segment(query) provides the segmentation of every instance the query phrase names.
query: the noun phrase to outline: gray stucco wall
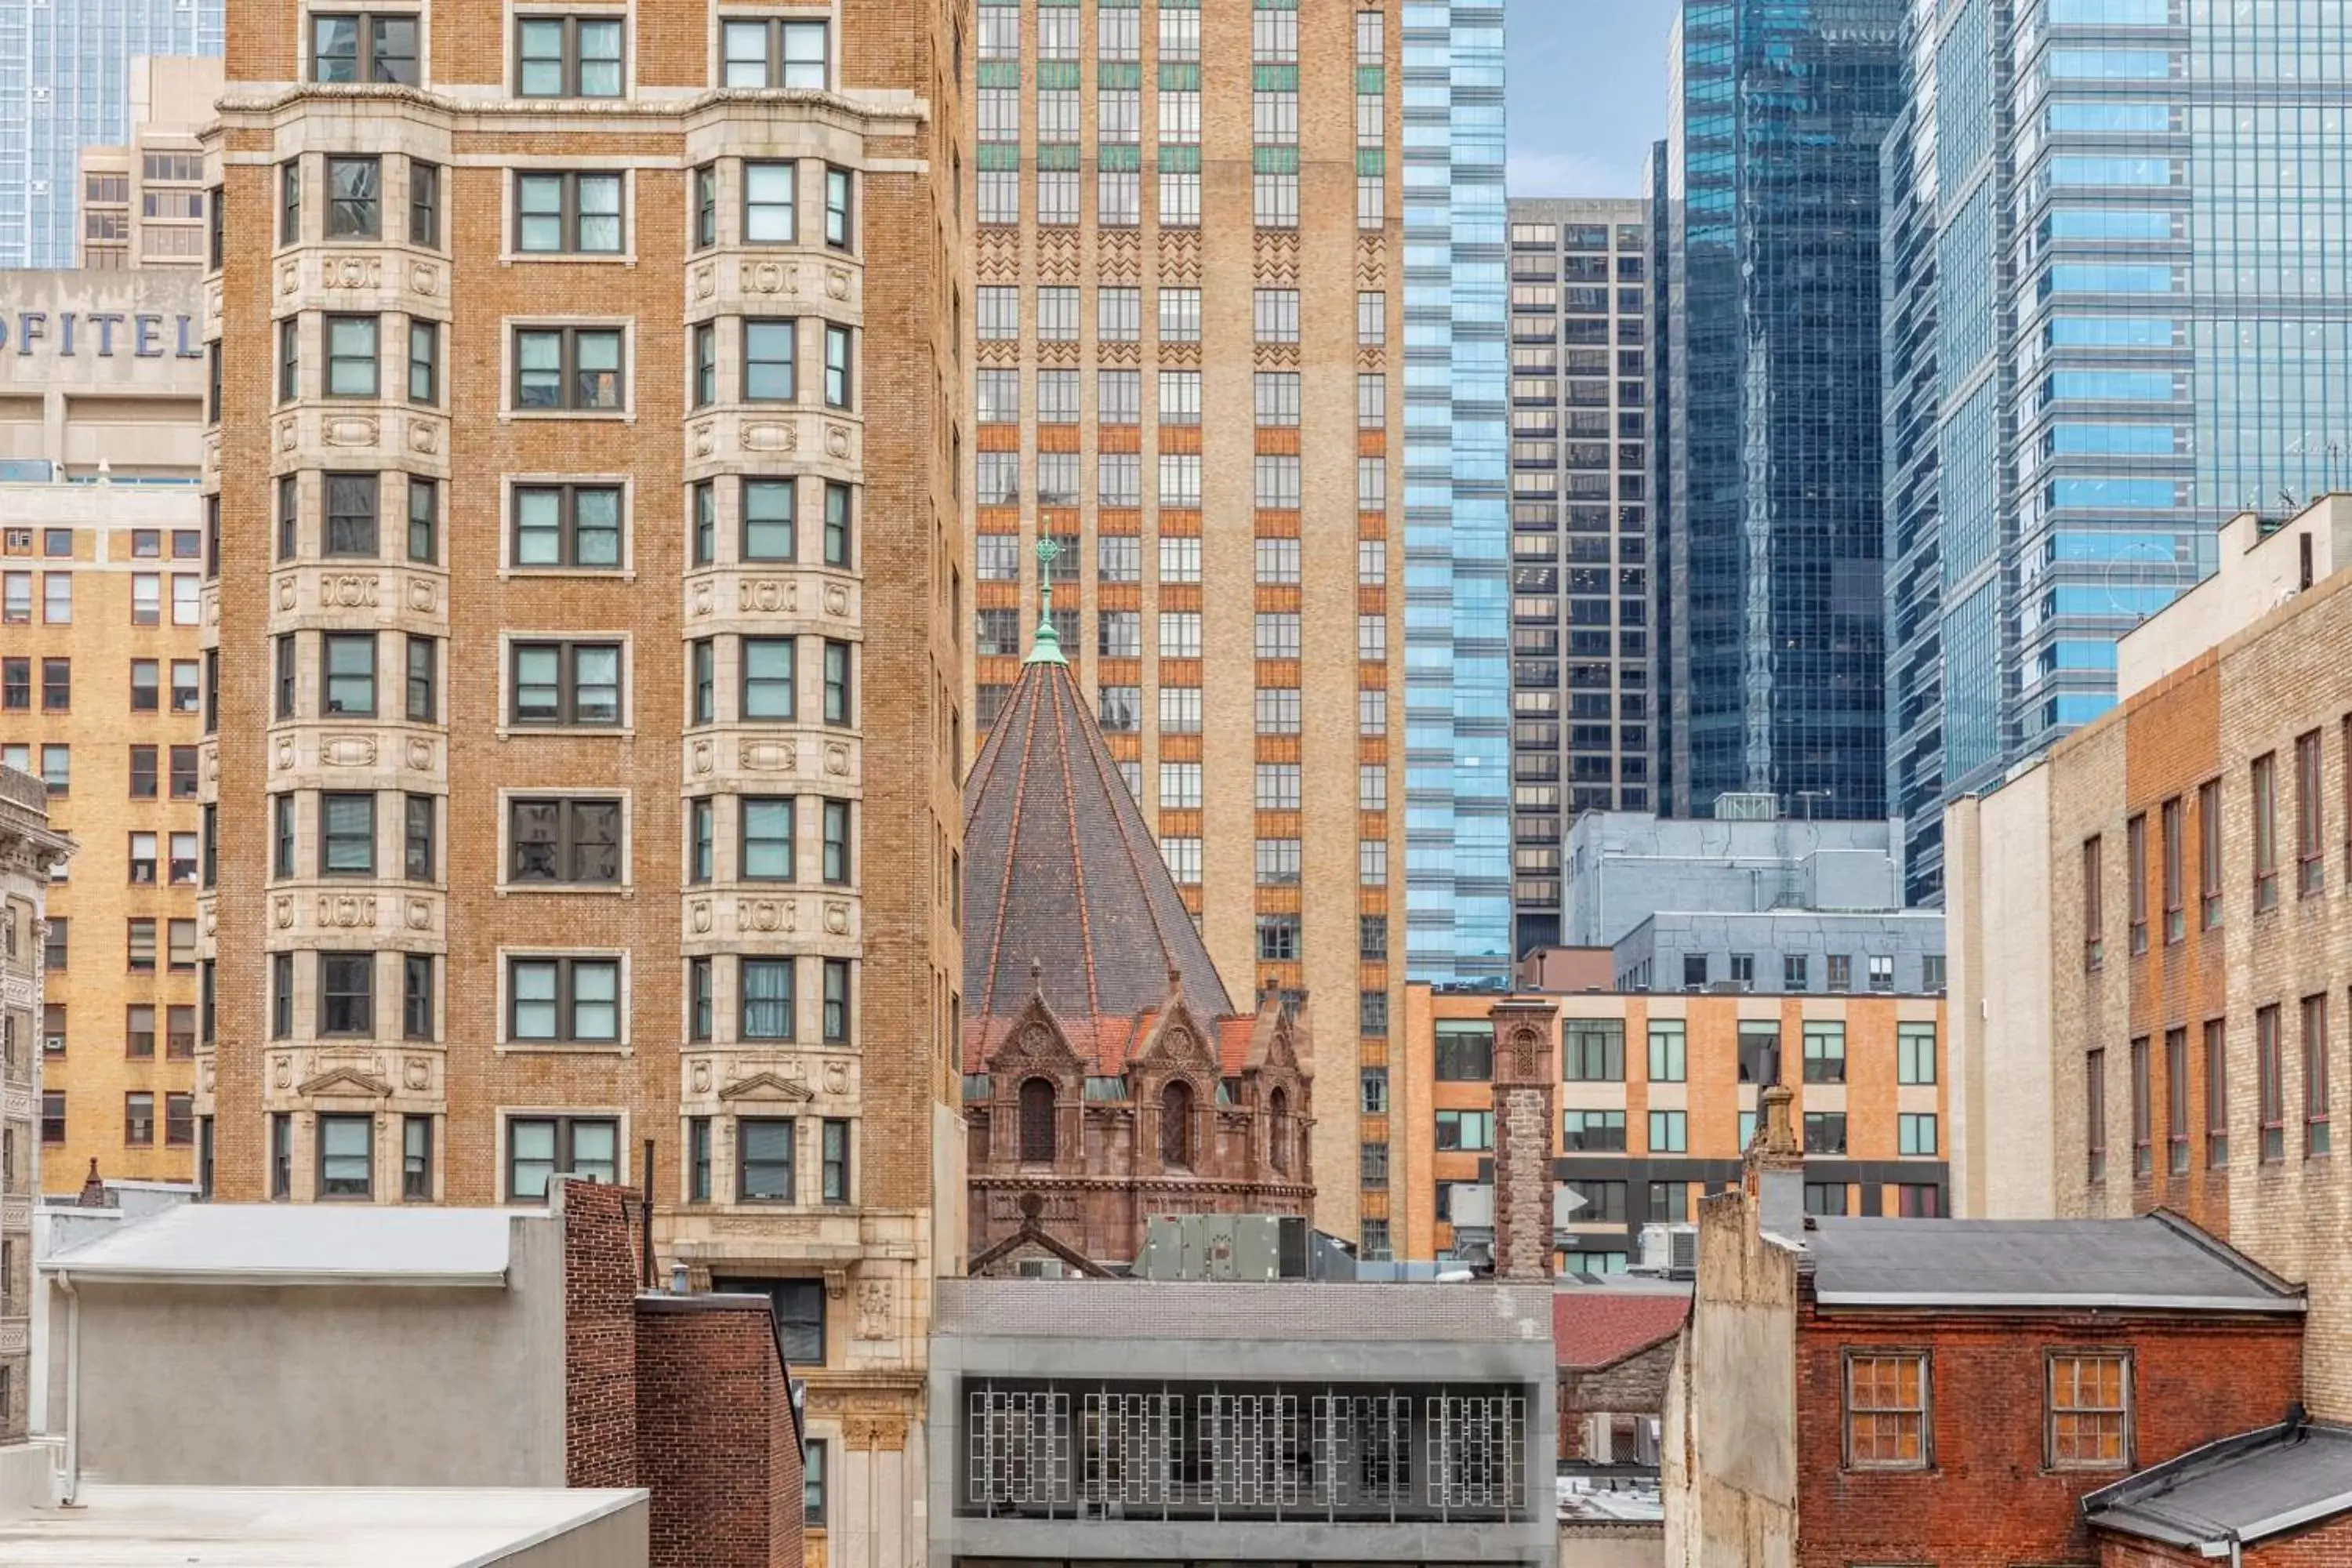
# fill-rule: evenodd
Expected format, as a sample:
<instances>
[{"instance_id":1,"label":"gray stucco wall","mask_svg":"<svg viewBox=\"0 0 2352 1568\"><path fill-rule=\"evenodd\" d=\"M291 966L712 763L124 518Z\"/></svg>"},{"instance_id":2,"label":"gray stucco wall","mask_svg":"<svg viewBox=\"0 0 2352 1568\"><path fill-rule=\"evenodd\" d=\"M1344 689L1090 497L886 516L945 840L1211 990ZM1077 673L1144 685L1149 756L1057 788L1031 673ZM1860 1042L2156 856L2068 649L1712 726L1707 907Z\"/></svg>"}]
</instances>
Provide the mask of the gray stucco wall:
<instances>
[{"instance_id":1,"label":"gray stucco wall","mask_svg":"<svg viewBox=\"0 0 2352 1568\"><path fill-rule=\"evenodd\" d=\"M1893 910L1862 915L1796 910L1764 913L1713 913L1675 910L1655 914L1630 931L1614 948L1613 968L1622 984L1649 964L1647 988L1656 993L1685 989L1684 957L1694 953L1706 956L1708 984L1727 984L1731 977L1729 954L1741 952L1754 957L1754 992L1777 993L1784 990L1784 958L1792 952L1809 955L1809 992L1827 993L1827 957L1841 953L1853 959L1852 993L1868 994L1868 958L1891 955L1895 963L1893 994L1931 994L1944 983L1929 985L1924 958L1947 953L1945 920L1938 910Z\"/></svg>"},{"instance_id":2,"label":"gray stucco wall","mask_svg":"<svg viewBox=\"0 0 2352 1568\"><path fill-rule=\"evenodd\" d=\"M85 1479L114 1483L272 1486L562 1486L564 1463L563 1315L560 1226L547 1221L515 1224L508 1288L275 1287L80 1283L80 1456ZM63 1426L68 1304L50 1278L51 1368L58 1425Z\"/></svg>"},{"instance_id":3,"label":"gray stucco wall","mask_svg":"<svg viewBox=\"0 0 2352 1568\"><path fill-rule=\"evenodd\" d=\"M650 1499L641 1498L626 1507L557 1536L494 1559L500 1568L646 1568L650 1561L649 1533Z\"/></svg>"},{"instance_id":4,"label":"gray stucco wall","mask_svg":"<svg viewBox=\"0 0 2352 1568\"><path fill-rule=\"evenodd\" d=\"M1895 909L1901 902L1900 837L1888 821L1802 821L1725 822L1709 819L1663 819L1644 812L1583 813L1570 828L1564 873L1562 943L1570 946L1612 946L1649 917L1664 910L1750 911L1787 906L1832 909Z\"/></svg>"}]
</instances>

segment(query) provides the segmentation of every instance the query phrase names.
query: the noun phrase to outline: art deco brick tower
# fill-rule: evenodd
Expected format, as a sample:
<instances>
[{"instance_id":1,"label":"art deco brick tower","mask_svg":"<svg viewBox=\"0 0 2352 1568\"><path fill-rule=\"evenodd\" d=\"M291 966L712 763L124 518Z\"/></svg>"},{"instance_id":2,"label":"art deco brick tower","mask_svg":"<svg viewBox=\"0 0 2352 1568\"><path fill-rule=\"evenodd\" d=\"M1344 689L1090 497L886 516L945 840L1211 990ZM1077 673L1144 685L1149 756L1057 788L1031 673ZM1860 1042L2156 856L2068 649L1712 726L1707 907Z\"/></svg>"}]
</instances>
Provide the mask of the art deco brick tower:
<instances>
[{"instance_id":1,"label":"art deco brick tower","mask_svg":"<svg viewBox=\"0 0 2352 1568\"><path fill-rule=\"evenodd\" d=\"M922 1360L931 1274L959 1268L961 1154L956 1098L961 538L954 477L962 422L960 53L967 8L956 0L589 0L555 9L482 0L231 0L227 95L205 151L222 200L206 285L217 578L207 586L205 791L219 824L204 903L200 1156L213 1191L240 1200L533 1203L557 1170L652 1187L657 1252L711 1281L773 1295L830 1493L834 1563L906 1562L919 1527Z\"/></svg>"}]
</instances>

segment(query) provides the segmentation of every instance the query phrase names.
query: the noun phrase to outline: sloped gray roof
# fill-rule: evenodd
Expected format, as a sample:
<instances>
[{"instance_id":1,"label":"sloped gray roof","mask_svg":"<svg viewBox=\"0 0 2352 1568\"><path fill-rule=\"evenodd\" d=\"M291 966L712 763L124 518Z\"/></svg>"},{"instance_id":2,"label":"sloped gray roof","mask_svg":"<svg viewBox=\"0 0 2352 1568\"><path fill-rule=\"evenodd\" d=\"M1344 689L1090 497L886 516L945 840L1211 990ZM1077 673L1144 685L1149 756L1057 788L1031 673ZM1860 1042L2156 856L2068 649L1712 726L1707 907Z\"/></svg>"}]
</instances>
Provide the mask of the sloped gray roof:
<instances>
[{"instance_id":1,"label":"sloped gray roof","mask_svg":"<svg viewBox=\"0 0 2352 1568\"><path fill-rule=\"evenodd\" d=\"M2303 1292L2174 1215L2158 1214L2126 1219L1977 1221L1822 1217L1808 1236L1815 1300L1823 1306L1892 1306L2105 1308L2301 1313Z\"/></svg>"},{"instance_id":2,"label":"sloped gray roof","mask_svg":"<svg viewBox=\"0 0 2352 1568\"><path fill-rule=\"evenodd\" d=\"M2312 1425L2294 1429L2278 1425L2210 1444L2085 1496L2082 1505L2085 1521L2096 1528L2192 1549L2225 1548L2232 1542L2247 1543L2352 1510L2352 1427Z\"/></svg>"},{"instance_id":3,"label":"sloped gray roof","mask_svg":"<svg viewBox=\"0 0 2352 1568\"><path fill-rule=\"evenodd\" d=\"M350 1284L499 1286L506 1280L512 1223L524 1211L480 1208L400 1208L344 1205L179 1205L43 1261L43 1268L85 1280L139 1280L233 1285Z\"/></svg>"}]
</instances>

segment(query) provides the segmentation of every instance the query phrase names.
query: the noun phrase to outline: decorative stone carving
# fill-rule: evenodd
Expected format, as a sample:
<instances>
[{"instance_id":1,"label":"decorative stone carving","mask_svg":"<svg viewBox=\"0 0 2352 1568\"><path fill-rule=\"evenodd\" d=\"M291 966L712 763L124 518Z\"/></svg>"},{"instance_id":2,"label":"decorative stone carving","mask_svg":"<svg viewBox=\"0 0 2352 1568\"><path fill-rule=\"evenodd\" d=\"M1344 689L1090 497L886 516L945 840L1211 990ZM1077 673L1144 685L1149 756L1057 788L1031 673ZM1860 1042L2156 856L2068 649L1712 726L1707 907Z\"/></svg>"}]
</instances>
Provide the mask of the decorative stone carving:
<instances>
[{"instance_id":1,"label":"decorative stone carving","mask_svg":"<svg viewBox=\"0 0 2352 1568\"><path fill-rule=\"evenodd\" d=\"M419 418L409 422L409 444L412 450L423 455L433 455L438 453L441 445L440 427L436 422Z\"/></svg>"},{"instance_id":2,"label":"decorative stone carving","mask_svg":"<svg viewBox=\"0 0 2352 1568\"><path fill-rule=\"evenodd\" d=\"M406 743L406 766L413 771L428 771L432 769L434 762L433 743L427 739L412 737Z\"/></svg>"},{"instance_id":3,"label":"decorative stone carving","mask_svg":"<svg viewBox=\"0 0 2352 1568\"><path fill-rule=\"evenodd\" d=\"M404 1081L406 1088L414 1092L427 1089L431 1079L431 1063L427 1058L410 1055L404 1059Z\"/></svg>"},{"instance_id":4,"label":"decorative stone carving","mask_svg":"<svg viewBox=\"0 0 2352 1568\"><path fill-rule=\"evenodd\" d=\"M437 598L436 584L430 576L416 575L406 578L408 608L420 614L432 614L436 608Z\"/></svg>"},{"instance_id":5,"label":"decorative stone carving","mask_svg":"<svg viewBox=\"0 0 2352 1568\"><path fill-rule=\"evenodd\" d=\"M290 770L295 766L297 759L297 748L291 736L281 736L276 741L276 767L281 771Z\"/></svg>"},{"instance_id":6,"label":"decorative stone carving","mask_svg":"<svg viewBox=\"0 0 2352 1568\"><path fill-rule=\"evenodd\" d=\"M824 926L827 933L836 935L846 935L849 926L849 910L845 902L829 901L824 905Z\"/></svg>"},{"instance_id":7,"label":"decorative stone carving","mask_svg":"<svg viewBox=\"0 0 2352 1568\"><path fill-rule=\"evenodd\" d=\"M840 1097L848 1091L848 1075L846 1063L839 1061L828 1061L824 1066L824 1084L826 1094Z\"/></svg>"},{"instance_id":8,"label":"decorative stone carving","mask_svg":"<svg viewBox=\"0 0 2352 1568\"><path fill-rule=\"evenodd\" d=\"M740 287L746 293L795 295L799 292L798 267L793 264L777 260L747 258L741 262L739 276Z\"/></svg>"},{"instance_id":9,"label":"decorative stone carving","mask_svg":"<svg viewBox=\"0 0 2352 1568\"><path fill-rule=\"evenodd\" d=\"M848 613L848 596L845 587L838 584L827 584L824 593L824 608L826 615L837 617L845 617Z\"/></svg>"},{"instance_id":10,"label":"decorative stone carving","mask_svg":"<svg viewBox=\"0 0 2352 1568\"><path fill-rule=\"evenodd\" d=\"M278 292L290 295L299 291L300 281L299 258L289 258L280 263L278 270Z\"/></svg>"},{"instance_id":11,"label":"decorative stone carving","mask_svg":"<svg viewBox=\"0 0 2352 1568\"><path fill-rule=\"evenodd\" d=\"M847 300L850 293L851 276L847 268L839 267L827 267L825 273L825 291L829 298L838 300Z\"/></svg>"},{"instance_id":12,"label":"decorative stone carving","mask_svg":"<svg viewBox=\"0 0 2352 1568\"><path fill-rule=\"evenodd\" d=\"M323 576L319 584L321 606L331 608L373 608L379 605L380 579L373 574L336 574Z\"/></svg>"},{"instance_id":13,"label":"decorative stone carving","mask_svg":"<svg viewBox=\"0 0 2352 1568\"><path fill-rule=\"evenodd\" d=\"M427 900L421 898L412 898L406 900L405 916L408 926L413 930L421 931L429 930L432 923L432 906Z\"/></svg>"},{"instance_id":14,"label":"decorative stone carving","mask_svg":"<svg viewBox=\"0 0 2352 1568\"><path fill-rule=\"evenodd\" d=\"M745 424L740 429L740 445L748 452L789 454L798 450L797 427L789 422L761 421Z\"/></svg>"},{"instance_id":15,"label":"decorative stone carving","mask_svg":"<svg viewBox=\"0 0 2352 1568\"><path fill-rule=\"evenodd\" d=\"M738 763L744 771L793 773L796 771L796 746L789 741L746 738L739 742Z\"/></svg>"},{"instance_id":16,"label":"decorative stone carving","mask_svg":"<svg viewBox=\"0 0 2352 1568\"><path fill-rule=\"evenodd\" d=\"M751 578L739 581L739 610L750 612L797 614L797 584L790 581L767 578Z\"/></svg>"},{"instance_id":17,"label":"decorative stone carving","mask_svg":"<svg viewBox=\"0 0 2352 1568\"><path fill-rule=\"evenodd\" d=\"M414 261L411 266L410 286L417 293L427 296L438 296L442 286L442 270L437 264L426 261Z\"/></svg>"},{"instance_id":18,"label":"decorative stone carving","mask_svg":"<svg viewBox=\"0 0 2352 1568\"><path fill-rule=\"evenodd\" d=\"M689 595L689 614L698 616L709 616L713 610L714 597L711 583L708 578L698 579L692 584Z\"/></svg>"},{"instance_id":19,"label":"decorative stone carving","mask_svg":"<svg viewBox=\"0 0 2352 1568\"><path fill-rule=\"evenodd\" d=\"M692 426L689 436L692 455L698 458L709 458L716 451L716 426L714 423L707 422Z\"/></svg>"},{"instance_id":20,"label":"decorative stone carving","mask_svg":"<svg viewBox=\"0 0 2352 1568\"><path fill-rule=\"evenodd\" d=\"M291 453L297 450L299 445L298 422L293 416L287 416L279 420L277 432L278 447L283 452Z\"/></svg>"},{"instance_id":21,"label":"decorative stone carving","mask_svg":"<svg viewBox=\"0 0 2352 1568\"><path fill-rule=\"evenodd\" d=\"M712 927L712 910L709 900L694 900L688 906L688 927L697 934L708 934Z\"/></svg>"},{"instance_id":22,"label":"decorative stone carving","mask_svg":"<svg viewBox=\"0 0 2352 1568\"><path fill-rule=\"evenodd\" d=\"M217 911L215 904L209 899L202 903L200 910L202 933L208 937L215 934L217 927Z\"/></svg>"},{"instance_id":23,"label":"decorative stone carving","mask_svg":"<svg viewBox=\"0 0 2352 1568\"><path fill-rule=\"evenodd\" d=\"M708 1094L711 1088L712 1079L710 1063L706 1059L698 1059L692 1063L690 1073L690 1089L692 1093L698 1095Z\"/></svg>"},{"instance_id":24,"label":"decorative stone carving","mask_svg":"<svg viewBox=\"0 0 2352 1568\"><path fill-rule=\"evenodd\" d=\"M290 574L278 579L278 609L291 612L296 608L298 585L297 579Z\"/></svg>"},{"instance_id":25,"label":"decorative stone carving","mask_svg":"<svg viewBox=\"0 0 2352 1568\"><path fill-rule=\"evenodd\" d=\"M323 444L331 447L352 447L373 446L379 442L381 432L380 421L376 417L362 416L329 416L321 422L320 437Z\"/></svg>"},{"instance_id":26,"label":"decorative stone carving","mask_svg":"<svg viewBox=\"0 0 2352 1568\"><path fill-rule=\"evenodd\" d=\"M755 932L793 932L797 930L796 907L790 900L749 899L739 901L737 908L737 922L740 930Z\"/></svg>"},{"instance_id":27,"label":"decorative stone carving","mask_svg":"<svg viewBox=\"0 0 2352 1568\"><path fill-rule=\"evenodd\" d=\"M374 256L331 256L320 258L320 279L323 288L330 289L373 289L381 286L382 279L382 258Z\"/></svg>"},{"instance_id":28,"label":"decorative stone carving","mask_svg":"<svg viewBox=\"0 0 2352 1568\"><path fill-rule=\"evenodd\" d=\"M688 752L688 766L691 773L697 775L707 775L712 773L714 765L713 743L708 739L698 739L691 743Z\"/></svg>"},{"instance_id":29,"label":"decorative stone carving","mask_svg":"<svg viewBox=\"0 0 2352 1568\"><path fill-rule=\"evenodd\" d=\"M828 742L825 747L824 770L826 773L840 776L846 776L849 771L848 747L836 742Z\"/></svg>"},{"instance_id":30,"label":"decorative stone carving","mask_svg":"<svg viewBox=\"0 0 2352 1568\"><path fill-rule=\"evenodd\" d=\"M716 264L707 261L689 269L689 283L691 297L698 300L710 299L716 292Z\"/></svg>"},{"instance_id":31,"label":"decorative stone carving","mask_svg":"<svg viewBox=\"0 0 2352 1568\"><path fill-rule=\"evenodd\" d=\"M866 1279L860 1282L857 1294L857 1337L862 1340L885 1340L894 1337L895 1331L893 1293L890 1282L886 1279Z\"/></svg>"},{"instance_id":32,"label":"decorative stone carving","mask_svg":"<svg viewBox=\"0 0 2352 1568\"><path fill-rule=\"evenodd\" d=\"M378 744L373 735L332 735L321 741L320 761L330 766L356 768L374 766L378 757Z\"/></svg>"},{"instance_id":33,"label":"decorative stone carving","mask_svg":"<svg viewBox=\"0 0 2352 1568\"><path fill-rule=\"evenodd\" d=\"M281 1090L292 1088L292 1062L290 1053L273 1053L271 1066L271 1086Z\"/></svg>"},{"instance_id":34,"label":"decorative stone carving","mask_svg":"<svg viewBox=\"0 0 2352 1568\"><path fill-rule=\"evenodd\" d=\"M843 425L828 423L824 431L824 447L827 455L837 459L847 459L850 455L851 440L849 428Z\"/></svg>"},{"instance_id":35,"label":"decorative stone carving","mask_svg":"<svg viewBox=\"0 0 2352 1568\"><path fill-rule=\"evenodd\" d=\"M355 930L374 925L376 918L376 899L371 895L320 895L318 899L318 923L323 928Z\"/></svg>"},{"instance_id":36,"label":"decorative stone carving","mask_svg":"<svg viewBox=\"0 0 2352 1568\"><path fill-rule=\"evenodd\" d=\"M290 930L294 924L295 913L294 901L291 895L280 894L274 898L272 903L272 921L277 930Z\"/></svg>"}]
</instances>

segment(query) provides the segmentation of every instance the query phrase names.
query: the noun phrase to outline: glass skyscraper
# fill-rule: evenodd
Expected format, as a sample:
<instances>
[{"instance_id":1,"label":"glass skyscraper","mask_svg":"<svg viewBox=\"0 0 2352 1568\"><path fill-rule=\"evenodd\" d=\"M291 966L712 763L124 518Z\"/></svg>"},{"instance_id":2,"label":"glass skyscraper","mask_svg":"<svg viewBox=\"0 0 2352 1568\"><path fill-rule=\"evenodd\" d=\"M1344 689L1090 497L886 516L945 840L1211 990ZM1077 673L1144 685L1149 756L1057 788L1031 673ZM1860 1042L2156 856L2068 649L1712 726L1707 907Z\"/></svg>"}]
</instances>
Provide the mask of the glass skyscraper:
<instances>
[{"instance_id":1,"label":"glass skyscraper","mask_svg":"<svg viewBox=\"0 0 2352 1568\"><path fill-rule=\"evenodd\" d=\"M1903 0L1686 0L1675 36L1663 211L1669 332L1662 392L1668 483L1658 515L1662 801L1674 815L1705 815L1723 792L1772 793L1790 814L1859 818L1885 812L1883 508L1880 461L1879 166L1881 144L1901 104Z\"/></svg>"},{"instance_id":2,"label":"glass skyscraper","mask_svg":"<svg viewBox=\"0 0 2352 1568\"><path fill-rule=\"evenodd\" d=\"M2215 567L2215 528L2238 510L2285 514L2316 492L2352 482L2352 0L1922 0L1912 56L1916 133L1932 143L1934 263L1889 300L1888 321L1933 313L1937 494L1916 526L1915 560L1935 560L1933 613L1896 572L1892 702L1914 720L1889 727L1897 808L1912 819L1914 889L1936 890L1940 802L1982 786L2113 704L2115 639ZM1921 372L1889 354L1889 419Z\"/></svg>"},{"instance_id":3,"label":"glass skyscraper","mask_svg":"<svg viewBox=\"0 0 2352 1568\"><path fill-rule=\"evenodd\" d=\"M1442 983L1507 976L1514 955L1509 822L1508 501L1503 10L1494 0L1407 0L1403 7L1406 766L1408 967L1411 978Z\"/></svg>"},{"instance_id":4,"label":"glass skyscraper","mask_svg":"<svg viewBox=\"0 0 2352 1568\"><path fill-rule=\"evenodd\" d=\"M135 56L218 56L225 51L225 0L0 0L0 268L69 268L75 264L77 155L83 146L121 143L129 136L129 60Z\"/></svg>"}]
</instances>

